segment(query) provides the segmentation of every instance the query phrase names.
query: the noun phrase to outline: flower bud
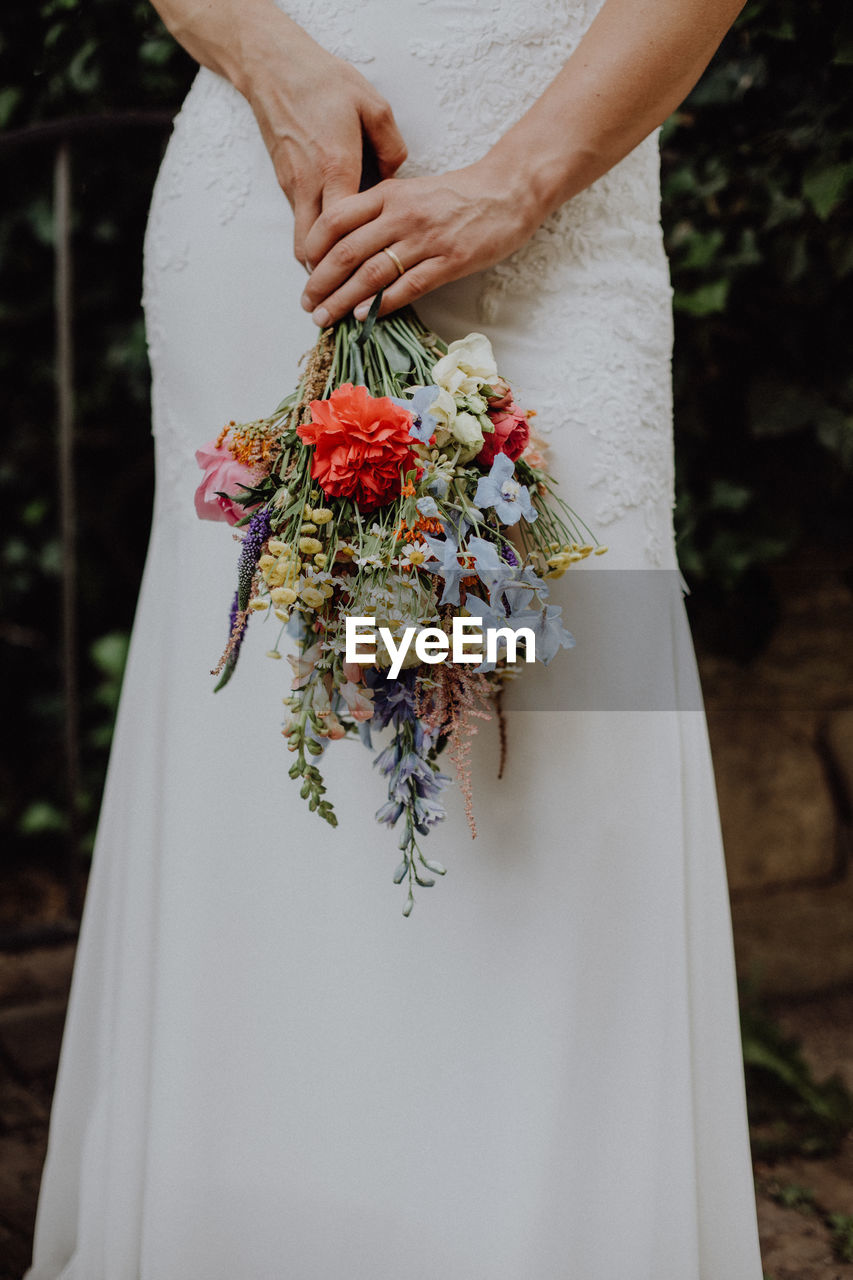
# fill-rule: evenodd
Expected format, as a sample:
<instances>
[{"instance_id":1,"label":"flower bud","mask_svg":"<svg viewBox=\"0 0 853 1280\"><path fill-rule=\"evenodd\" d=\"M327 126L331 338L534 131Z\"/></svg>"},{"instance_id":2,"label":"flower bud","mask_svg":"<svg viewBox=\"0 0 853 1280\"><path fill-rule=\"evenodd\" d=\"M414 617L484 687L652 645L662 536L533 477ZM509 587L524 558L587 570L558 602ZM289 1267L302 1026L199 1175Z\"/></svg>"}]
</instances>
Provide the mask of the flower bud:
<instances>
[{"instance_id":1,"label":"flower bud","mask_svg":"<svg viewBox=\"0 0 853 1280\"><path fill-rule=\"evenodd\" d=\"M490 409L502 409L508 407L512 401L513 397L512 391L509 385L503 377L498 377L491 382L492 394L487 398Z\"/></svg>"}]
</instances>

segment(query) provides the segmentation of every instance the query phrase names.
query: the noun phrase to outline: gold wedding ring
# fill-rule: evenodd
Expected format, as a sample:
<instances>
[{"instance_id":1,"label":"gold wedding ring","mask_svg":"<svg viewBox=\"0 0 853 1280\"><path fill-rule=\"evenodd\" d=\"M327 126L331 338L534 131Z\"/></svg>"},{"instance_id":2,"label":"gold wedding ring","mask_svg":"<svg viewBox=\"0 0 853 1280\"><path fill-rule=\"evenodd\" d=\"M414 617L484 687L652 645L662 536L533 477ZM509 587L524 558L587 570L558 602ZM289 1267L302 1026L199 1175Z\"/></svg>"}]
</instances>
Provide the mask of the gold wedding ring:
<instances>
[{"instance_id":1,"label":"gold wedding ring","mask_svg":"<svg viewBox=\"0 0 853 1280\"><path fill-rule=\"evenodd\" d=\"M405 268L399 258L392 249L385 247L382 251L389 257L396 267L399 275L401 276L405 273Z\"/></svg>"}]
</instances>

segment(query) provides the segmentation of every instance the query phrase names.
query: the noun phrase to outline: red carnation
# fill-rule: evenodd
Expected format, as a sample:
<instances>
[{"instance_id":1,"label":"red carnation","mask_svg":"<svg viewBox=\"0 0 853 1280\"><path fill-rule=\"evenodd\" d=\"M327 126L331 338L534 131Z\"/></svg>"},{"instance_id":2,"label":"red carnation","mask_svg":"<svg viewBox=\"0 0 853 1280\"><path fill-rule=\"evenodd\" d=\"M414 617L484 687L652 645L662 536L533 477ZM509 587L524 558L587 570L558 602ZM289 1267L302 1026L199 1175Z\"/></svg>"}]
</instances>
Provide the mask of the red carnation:
<instances>
[{"instance_id":1,"label":"red carnation","mask_svg":"<svg viewBox=\"0 0 853 1280\"><path fill-rule=\"evenodd\" d=\"M409 434L413 419L411 412L395 405L389 397L372 398L365 387L346 383L333 391L327 400L315 400L310 403L312 421L297 428L297 433L303 442L314 446L311 474L327 496L352 498L361 511L370 511L397 498L401 490L400 473L415 468L419 479L422 471Z\"/></svg>"}]
</instances>

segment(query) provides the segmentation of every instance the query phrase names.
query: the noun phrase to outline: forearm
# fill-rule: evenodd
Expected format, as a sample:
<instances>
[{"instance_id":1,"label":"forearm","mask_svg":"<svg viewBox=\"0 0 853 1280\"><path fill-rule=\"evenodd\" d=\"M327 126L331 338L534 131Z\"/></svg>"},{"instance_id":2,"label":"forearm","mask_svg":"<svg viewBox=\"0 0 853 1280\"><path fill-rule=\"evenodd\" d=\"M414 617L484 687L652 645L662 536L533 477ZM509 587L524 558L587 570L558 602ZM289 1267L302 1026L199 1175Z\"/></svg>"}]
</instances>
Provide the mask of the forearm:
<instances>
[{"instance_id":1,"label":"forearm","mask_svg":"<svg viewBox=\"0 0 853 1280\"><path fill-rule=\"evenodd\" d=\"M250 95L251 87L268 68L275 67L281 72L281 57L298 57L300 47L310 40L306 33L269 0L150 0L169 32L200 64L227 78L246 96Z\"/></svg>"},{"instance_id":2,"label":"forearm","mask_svg":"<svg viewBox=\"0 0 853 1280\"><path fill-rule=\"evenodd\" d=\"M525 185L539 220L606 172L660 124L691 91L743 4L743 0L607 0L573 54L540 98L490 152L488 160L501 173Z\"/></svg>"}]
</instances>

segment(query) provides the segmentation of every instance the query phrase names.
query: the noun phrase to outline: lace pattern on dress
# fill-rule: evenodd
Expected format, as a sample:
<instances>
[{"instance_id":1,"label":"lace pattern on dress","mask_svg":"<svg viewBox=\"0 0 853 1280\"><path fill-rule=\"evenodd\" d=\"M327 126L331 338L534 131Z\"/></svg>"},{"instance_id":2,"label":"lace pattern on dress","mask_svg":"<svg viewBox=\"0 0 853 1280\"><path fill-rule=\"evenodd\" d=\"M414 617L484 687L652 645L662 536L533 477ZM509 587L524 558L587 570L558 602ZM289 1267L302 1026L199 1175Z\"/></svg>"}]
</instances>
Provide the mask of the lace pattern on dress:
<instances>
[{"instance_id":1,"label":"lace pattern on dress","mask_svg":"<svg viewBox=\"0 0 853 1280\"><path fill-rule=\"evenodd\" d=\"M668 367L672 338L671 289L659 222L659 152L656 132L600 179L555 211L520 249L482 274L477 312L485 327L498 321L522 298L530 321L569 362L578 422L591 423L597 458L590 482L602 494L594 515L598 525L609 525L638 508L646 531L645 556L651 564L660 564L669 530L661 527L661 511L672 507L672 415L670 379L661 380L659 369ZM470 163L487 152L544 90L579 43L599 5L596 0L568 5L559 0L510 7L500 2L421 0L426 22L410 41L410 52L433 68L443 122L440 143L406 163L402 175L429 173ZM544 433L572 425L572 406L528 389L540 409L536 428ZM429 12L441 11L436 35L430 35Z\"/></svg>"},{"instance_id":2,"label":"lace pattern on dress","mask_svg":"<svg viewBox=\"0 0 853 1280\"><path fill-rule=\"evenodd\" d=\"M659 223L659 162L657 137L654 133L604 176L553 213L524 246L480 276L477 312L485 328L498 321L522 298L531 324L547 336L553 350L571 353L574 391L587 387L577 412L595 441L597 457L591 482L601 495L594 519L601 525L611 524L634 510L641 512L647 533L645 552L649 563L659 564L668 532L661 528L661 511L672 504L672 422L669 378L660 379L671 353L671 290ZM401 176L441 171L476 160L519 118L561 68L586 31L599 0L544 0L512 7L494 0L420 0L424 19L409 36L409 56L427 63L433 76L440 110L433 147L407 160ZM190 242L165 215L169 202L180 199L190 170L201 176L220 224L231 223L250 198L257 126L247 101L224 79L202 68L182 108L153 199L146 244L145 297L149 345L154 365L160 340L155 281L157 273L181 271L189 262ZM307 29L331 52L353 63L374 61L355 35L359 17L373 0L276 0L280 7ZM543 432L571 425L572 408L531 388ZM154 386L156 429L165 466L172 467L168 405Z\"/></svg>"}]
</instances>

